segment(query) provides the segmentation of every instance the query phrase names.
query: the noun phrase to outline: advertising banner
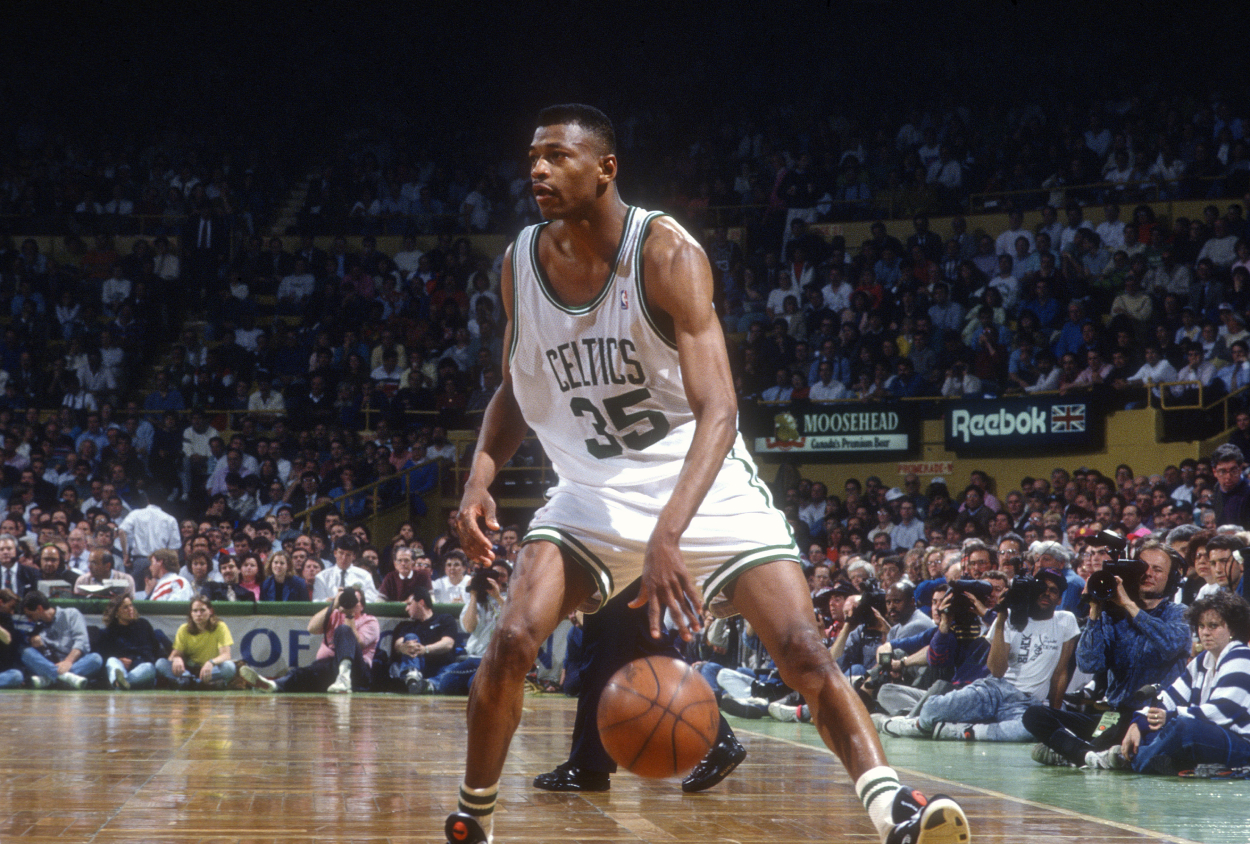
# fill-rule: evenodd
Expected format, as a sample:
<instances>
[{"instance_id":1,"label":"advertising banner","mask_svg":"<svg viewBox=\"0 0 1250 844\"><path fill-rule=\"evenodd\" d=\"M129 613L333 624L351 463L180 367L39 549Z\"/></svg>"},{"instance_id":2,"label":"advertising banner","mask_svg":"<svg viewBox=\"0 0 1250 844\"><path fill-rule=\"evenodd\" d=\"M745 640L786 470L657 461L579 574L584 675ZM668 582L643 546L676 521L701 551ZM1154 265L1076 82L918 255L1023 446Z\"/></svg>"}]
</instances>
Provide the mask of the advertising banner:
<instances>
[{"instance_id":1,"label":"advertising banner","mask_svg":"<svg viewBox=\"0 0 1250 844\"><path fill-rule=\"evenodd\" d=\"M806 459L819 458L851 462L883 460L913 455L920 447L920 415L907 404L840 403L827 405L805 403L770 407L762 405L755 408L753 433L756 456L763 458L800 454Z\"/></svg>"},{"instance_id":2,"label":"advertising banner","mask_svg":"<svg viewBox=\"0 0 1250 844\"><path fill-rule=\"evenodd\" d=\"M946 448L961 456L1019 456L1023 454L1065 453L1098 449L1102 446L1105 429L1105 410L1088 393L1070 396L1016 397L955 403L947 407L944 418Z\"/></svg>"}]
</instances>

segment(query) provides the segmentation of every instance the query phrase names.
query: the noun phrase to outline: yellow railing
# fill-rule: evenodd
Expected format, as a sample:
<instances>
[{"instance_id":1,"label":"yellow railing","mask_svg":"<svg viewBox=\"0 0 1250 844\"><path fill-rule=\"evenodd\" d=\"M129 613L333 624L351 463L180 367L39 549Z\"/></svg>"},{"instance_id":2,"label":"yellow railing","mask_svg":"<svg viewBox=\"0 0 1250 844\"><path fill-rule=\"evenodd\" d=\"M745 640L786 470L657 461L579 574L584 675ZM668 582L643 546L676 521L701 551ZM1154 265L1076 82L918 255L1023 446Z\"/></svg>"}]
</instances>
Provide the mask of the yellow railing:
<instances>
[{"instance_id":1,"label":"yellow railing","mask_svg":"<svg viewBox=\"0 0 1250 844\"><path fill-rule=\"evenodd\" d=\"M1156 384L1150 386L1159 388L1159 395L1155 396L1155 389L1148 390L1148 403L1151 407L1157 402L1160 409L1167 410L1201 410L1208 411L1220 408L1223 419L1223 428L1226 430L1232 427L1236 409L1234 400L1243 401L1249 394L1250 387L1243 387L1231 393L1222 393L1208 404L1206 400L1210 391L1199 382L1187 381L1176 381ZM1182 404L1183 396L1177 396L1171 392L1170 387L1182 387L1185 392L1191 392L1196 386L1196 398Z\"/></svg>"}]
</instances>

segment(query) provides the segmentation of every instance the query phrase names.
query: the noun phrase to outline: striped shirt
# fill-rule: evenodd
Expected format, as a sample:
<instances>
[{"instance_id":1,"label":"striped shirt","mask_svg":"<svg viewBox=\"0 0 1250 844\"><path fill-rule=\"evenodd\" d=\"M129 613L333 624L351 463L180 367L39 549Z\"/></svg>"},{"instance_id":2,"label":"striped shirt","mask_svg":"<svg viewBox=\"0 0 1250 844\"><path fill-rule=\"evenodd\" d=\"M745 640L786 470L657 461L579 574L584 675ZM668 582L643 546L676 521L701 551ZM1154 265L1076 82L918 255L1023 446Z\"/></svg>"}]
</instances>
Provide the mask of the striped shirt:
<instances>
[{"instance_id":1,"label":"striped shirt","mask_svg":"<svg viewBox=\"0 0 1250 844\"><path fill-rule=\"evenodd\" d=\"M1215 661L1209 651L1195 657L1177 680L1160 694L1160 705L1169 712L1178 716L1198 718L1224 728L1240 736L1250 736L1250 648L1239 642L1231 642ZM1145 715L1144 709L1139 712L1139 718Z\"/></svg>"}]
</instances>

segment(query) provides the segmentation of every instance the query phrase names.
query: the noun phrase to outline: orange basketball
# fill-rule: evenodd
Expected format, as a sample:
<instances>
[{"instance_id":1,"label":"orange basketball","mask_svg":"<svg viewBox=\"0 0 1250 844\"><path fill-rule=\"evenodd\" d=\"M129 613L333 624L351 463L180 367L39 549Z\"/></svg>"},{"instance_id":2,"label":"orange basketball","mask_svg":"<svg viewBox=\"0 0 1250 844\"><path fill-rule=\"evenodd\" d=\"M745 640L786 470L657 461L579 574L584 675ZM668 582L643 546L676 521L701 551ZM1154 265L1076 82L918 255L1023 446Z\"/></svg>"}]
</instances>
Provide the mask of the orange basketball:
<instances>
[{"instance_id":1,"label":"orange basketball","mask_svg":"<svg viewBox=\"0 0 1250 844\"><path fill-rule=\"evenodd\" d=\"M705 756L716 740L719 723L719 710L712 691L704 679L686 663L669 657L654 656L630 662L614 674L603 691L597 711L598 730L604 747L618 764L639 776L661 778L685 775Z\"/></svg>"}]
</instances>

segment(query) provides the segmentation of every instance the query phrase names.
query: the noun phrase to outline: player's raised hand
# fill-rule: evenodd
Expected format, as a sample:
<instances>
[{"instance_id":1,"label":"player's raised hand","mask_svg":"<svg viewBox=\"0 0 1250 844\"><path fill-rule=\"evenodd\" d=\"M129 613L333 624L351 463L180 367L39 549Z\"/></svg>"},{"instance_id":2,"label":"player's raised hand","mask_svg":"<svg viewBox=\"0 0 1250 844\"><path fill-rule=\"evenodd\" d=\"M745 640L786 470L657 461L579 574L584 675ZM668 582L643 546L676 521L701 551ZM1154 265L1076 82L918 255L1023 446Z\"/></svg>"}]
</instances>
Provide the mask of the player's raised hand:
<instances>
[{"instance_id":1,"label":"player's raised hand","mask_svg":"<svg viewBox=\"0 0 1250 844\"><path fill-rule=\"evenodd\" d=\"M456 520L462 549L471 562L489 566L494 562L491 542L482 529L482 524L491 531L501 530L496 515L496 502L486 489L466 486Z\"/></svg>"},{"instance_id":2,"label":"player's raised hand","mask_svg":"<svg viewBox=\"0 0 1250 844\"><path fill-rule=\"evenodd\" d=\"M702 628L702 603L700 594L690 579L677 543L659 540L653 535L648 544L645 556L640 590L636 599L629 604L630 608L648 607L651 637L658 639L662 632L664 610L669 610L683 641L691 641Z\"/></svg>"}]
</instances>

